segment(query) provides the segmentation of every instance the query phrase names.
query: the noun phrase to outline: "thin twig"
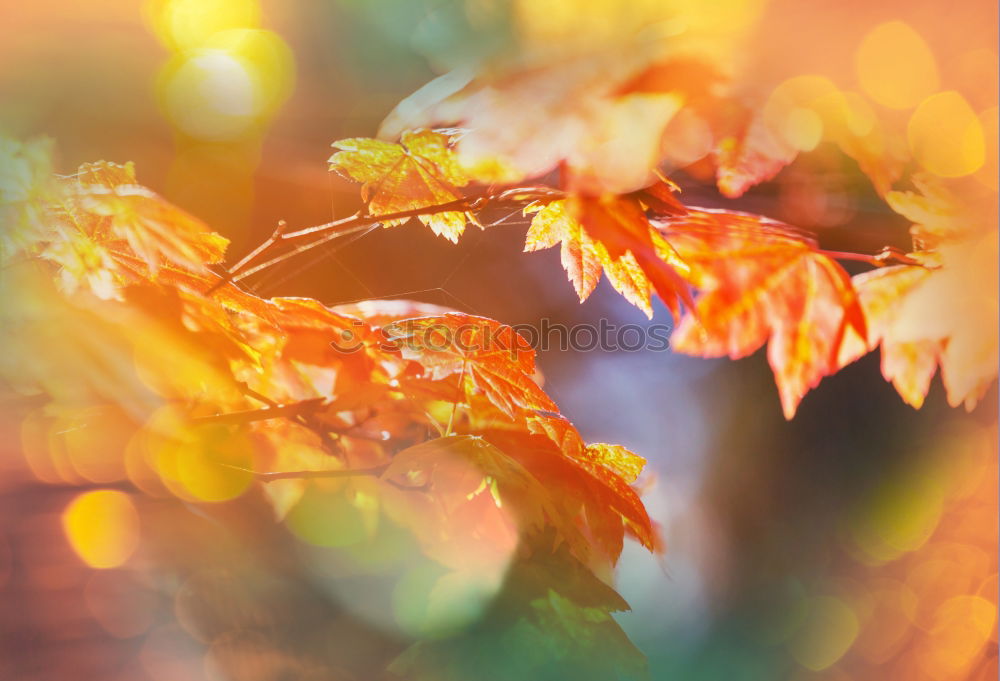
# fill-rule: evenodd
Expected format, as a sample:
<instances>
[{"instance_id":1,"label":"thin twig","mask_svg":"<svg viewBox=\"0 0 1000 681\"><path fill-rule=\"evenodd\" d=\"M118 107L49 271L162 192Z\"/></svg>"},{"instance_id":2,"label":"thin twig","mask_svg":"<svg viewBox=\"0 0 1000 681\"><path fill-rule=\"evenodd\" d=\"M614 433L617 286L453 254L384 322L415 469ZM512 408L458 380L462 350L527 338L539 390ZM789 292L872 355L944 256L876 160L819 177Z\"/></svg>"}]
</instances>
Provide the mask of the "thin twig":
<instances>
[{"instance_id":1,"label":"thin twig","mask_svg":"<svg viewBox=\"0 0 1000 681\"><path fill-rule=\"evenodd\" d=\"M239 381L237 384L240 390L243 394L264 404L270 407L274 407L278 406L278 403L266 396L254 390L244 381Z\"/></svg>"},{"instance_id":2,"label":"thin twig","mask_svg":"<svg viewBox=\"0 0 1000 681\"><path fill-rule=\"evenodd\" d=\"M407 485L391 479L381 478L390 464L367 468L354 469L308 470L268 472L260 472L249 469L220 462L219 465L235 470L251 474L258 480L264 483L289 479L332 479L367 476L379 477L386 483L405 491L427 491L431 488L429 482L418 485Z\"/></svg>"},{"instance_id":3,"label":"thin twig","mask_svg":"<svg viewBox=\"0 0 1000 681\"><path fill-rule=\"evenodd\" d=\"M286 260L343 236L354 235L356 237L343 245L346 246L363 237L379 227L377 223L371 225L363 224L351 229L329 234L310 242L301 245L294 249L239 273L235 275L230 275L230 281L235 283L265 269L269 268Z\"/></svg>"},{"instance_id":4,"label":"thin twig","mask_svg":"<svg viewBox=\"0 0 1000 681\"><path fill-rule=\"evenodd\" d=\"M268 472L262 472L221 462L219 465L232 469L251 474L256 478L264 482L286 479L329 479L362 476L368 475L377 477L382 475L388 467L388 464L375 467L356 469L308 470Z\"/></svg>"},{"instance_id":5,"label":"thin twig","mask_svg":"<svg viewBox=\"0 0 1000 681\"><path fill-rule=\"evenodd\" d=\"M191 420L196 424L220 424L239 425L246 424L251 422L298 415L306 411L311 411L323 406L326 400L325 398L315 398L282 405L272 405L262 408L198 417Z\"/></svg>"},{"instance_id":6,"label":"thin twig","mask_svg":"<svg viewBox=\"0 0 1000 681\"><path fill-rule=\"evenodd\" d=\"M337 436L382 443L388 443L393 438L380 434L367 433L358 430L359 426L339 427L316 420L314 416L315 411L327 405L327 398L312 398L297 402L281 405L273 403L264 408L252 409L192 418L192 423L199 425L221 424L228 425L244 425L254 422L280 418L289 418L312 430L323 439L325 444L332 449L338 449L337 443L328 437L331 432Z\"/></svg>"},{"instance_id":7,"label":"thin twig","mask_svg":"<svg viewBox=\"0 0 1000 681\"><path fill-rule=\"evenodd\" d=\"M461 198L439 204L376 215L357 213L349 217L294 231L287 231L287 225L282 220L271 236L231 267L213 287L210 293L227 284L233 283L253 274L336 238L358 233L378 224L411 218L455 211L472 212L481 210L488 204L499 202L529 203L535 201L550 201L563 197L564 193L558 189L542 186L526 186L498 190L492 189L481 195ZM307 239L322 234L323 238L311 241L289 252L257 265L253 263L263 258L280 245Z\"/></svg>"}]
</instances>

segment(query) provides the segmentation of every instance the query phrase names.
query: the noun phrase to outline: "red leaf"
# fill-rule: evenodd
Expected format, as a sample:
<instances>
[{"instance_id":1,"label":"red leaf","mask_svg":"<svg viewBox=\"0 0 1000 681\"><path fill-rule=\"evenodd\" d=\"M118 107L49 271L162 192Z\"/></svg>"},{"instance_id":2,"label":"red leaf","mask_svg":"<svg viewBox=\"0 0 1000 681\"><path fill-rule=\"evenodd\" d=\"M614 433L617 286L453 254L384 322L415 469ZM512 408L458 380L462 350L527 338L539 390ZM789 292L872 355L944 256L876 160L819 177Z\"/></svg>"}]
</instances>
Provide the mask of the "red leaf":
<instances>
[{"instance_id":1,"label":"red leaf","mask_svg":"<svg viewBox=\"0 0 1000 681\"><path fill-rule=\"evenodd\" d=\"M723 211L693 210L686 216L663 222L663 233L691 268L691 282L702 291L692 314L683 318L672 338L673 347L680 352L700 356L737 358L747 356L768 342L768 359L775 376L785 416L790 420L805 393L838 368L837 357L846 328L852 327L864 335L865 318L846 272L832 259L816 251L814 244L785 226L765 218Z\"/></svg>"}]
</instances>

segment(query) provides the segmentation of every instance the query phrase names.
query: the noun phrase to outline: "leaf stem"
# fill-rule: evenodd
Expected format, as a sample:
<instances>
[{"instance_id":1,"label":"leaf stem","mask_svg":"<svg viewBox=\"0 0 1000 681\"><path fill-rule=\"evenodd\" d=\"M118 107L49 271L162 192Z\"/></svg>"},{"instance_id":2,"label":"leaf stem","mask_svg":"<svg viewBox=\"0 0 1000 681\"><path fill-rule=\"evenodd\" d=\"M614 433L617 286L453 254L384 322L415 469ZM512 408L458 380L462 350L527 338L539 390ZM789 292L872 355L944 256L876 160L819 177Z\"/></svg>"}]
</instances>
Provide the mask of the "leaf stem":
<instances>
[{"instance_id":1,"label":"leaf stem","mask_svg":"<svg viewBox=\"0 0 1000 681\"><path fill-rule=\"evenodd\" d=\"M900 264L922 266L922 263L907 255L897 248L886 246L877 254L873 255L842 251L818 250L816 252L834 259L862 262L877 267L882 267L893 264Z\"/></svg>"}]
</instances>

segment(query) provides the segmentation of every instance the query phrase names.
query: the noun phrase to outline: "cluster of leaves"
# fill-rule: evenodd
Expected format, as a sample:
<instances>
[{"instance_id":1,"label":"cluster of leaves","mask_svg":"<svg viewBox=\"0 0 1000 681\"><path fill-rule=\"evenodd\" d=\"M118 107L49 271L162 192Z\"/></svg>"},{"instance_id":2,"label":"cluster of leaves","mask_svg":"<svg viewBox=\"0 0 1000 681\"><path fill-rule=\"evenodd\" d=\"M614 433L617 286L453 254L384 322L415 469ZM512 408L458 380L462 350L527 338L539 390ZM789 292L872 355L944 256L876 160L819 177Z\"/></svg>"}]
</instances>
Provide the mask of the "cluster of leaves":
<instances>
[{"instance_id":1,"label":"cluster of leaves","mask_svg":"<svg viewBox=\"0 0 1000 681\"><path fill-rule=\"evenodd\" d=\"M656 174L652 183L627 193L593 192L569 166L571 158L555 158L542 170L562 169L559 188L523 208L532 217L525 244L526 252L560 246L562 264L581 301L587 299L604 273L617 291L651 317L654 292L680 322L671 342L676 351L697 356L741 358L766 345L786 418L792 418L805 394L827 376L881 345L884 375L908 403L919 408L940 365L950 404L973 407L996 377L996 337L977 333L981 320L996 312L989 296L967 296L977 278L988 278L995 269L996 237L986 210L958 209L960 202L930 177L915 175L916 191L891 191L886 196L891 207L913 221L914 251L906 254L888 248L878 255L827 252L806 232L764 217L728 210L687 207L677 199L677 186ZM337 141L330 167L361 183L368 210L435 210L445 198L447 208L480 206L493 196L517 196L519 189L491 183L495 176L492 166L480 175L461 163L462 132L406 131L398 144L368 138ZM477 224L474 213L457 210L421 217L434 231L455 241L468 223ZM765 171L759 161L739 161L739 191L774 174L775 158ZM725 151L714 154L721 189L732 188L735 161ZM879 268L851 278L837 259L860 260ZM926 310L952 305L946 319L927 320ZM460 189L478 183L485 192L465 198ZM392 203L382 197L385 187L393 187ZM727 150L733 142L728 136L718 146Z\"/></svg>"},{"instance_id":2,"label":"cluster of leaves","mask_svg":"<svg viewBox=\"0 0 1000 681\"><path fill-rule=\"evenodd\" d=\"M362 211L340 221L291 233L282 225L268 241L220 275L227 241L137 183L131 166L89 163L68 179L52 176L45 144L3 142L4 279L18 293L5 308L3 376L21 392L45 394L52 414L111 404L135 429L127 456L127 481L144 492L199 502L230 500L260 482L277 518L305 541L342 545L394 528L404 530L437 569L417 618L420 640L393 667L412 678L482 678L487 661L533 651L502 667L513 678L546 678L554 668L597 680L641 672L641 658L609 614L627 606L607 585L627 535L655 552L661 543L634 487L644 461L619 445L587 444L538 384L533 352L512 329L492 320L400 300L329 307L309 298L258 298L238 286L240 279L322 241L415 218L454 243L487 206L510 203L531 217L525 251L559 247L563 267L582 302L603 276L630 302L652 317L654 293L678 321L672 347L695 356L742 358L766 346L786 418L821 379L879 347L883 374L909 403L919 408L939 367L950 403L972 408L996 377L996 336L979 332L996 313L996 298L976 294L979 280L996 281L996 228L989 218L995 194L980 205L956 197L942 180L911 174L912 191L893 191L905 167L874 131L859 134L844 122L850 102L821 85L787 92L791 104L813 111L895 211L913 222L913 252L870 255L826 251L806 232L761 216L683 205L677 186L656 171L663 163L713 175L722 194L736 196L779 172L805 145L767 125L768 111L754 111L719 93L720 75L696 60L617 60L613 69L598 59L430 84L389 116L380 138L336 141L331 169L361 184ZM317 531L308 519L317 499L336 498L335 535ZM459 625L440 613L471 599L482 606ZM679 151L694 126L709 133L704 149ZM837 261L865 261L873 270L851 277ZM527 111L524 101L545 92L544 103ZM467 334L483 334L499 345L481 344ZM360 342L354 352L343 349L346 337Z\"/></svg>"},{"instance_id":3,"label":"cluster of leaves","mask_svg":"<svg viewBox=\"0 0 1000 681\"><path fill-rule=\"evenodd\" d=\"M490 320L405 301L376 301L331 308L309 298L257 298L211 270L223 260L226 241L199 221L136 183L132 165L88 163L70 178L51 175L45 143L5 143L3 191L5 287L16 292L4 309L4 379L22 393L46 396L46 413L61 416L107 406L131 434L124 480L148 495L173 495L194 504L237 498L255 484L263 485L277 517L308 542L316 536L301 520L318 498L336 498L342 516L319 519L344 532L335 544L401 527L439 571L425 596L434 608L486 590L477 627L503 633L499 641L542 633L577 643L552 643L550 654L527 665L578 665L595 679L642 669L642 660L609 614L628 607L607 584L627 534L654 551L660 541L634 486L644 461L621 446L586 443L537 383L533 351L512 329ZM387 211L402 208L382 193L392 186L396 198L408 187L425 201L451 200L439 134L409 136L409 147L382 144L357 172L367 174L366 196ZM399 663L410 677L440 678L439 650L430 644L415 648ZM415 634L439 637L458 627L445 615L424 617ZM437 213L429 223L448 233L463 213ZM469 343L460 333L469 327L489 336L493 345ZM108 428L107 419L82 419L80 428ZM341 346L348 335L361 344L350 352ZM585 647L575 635L582 630L595 645ZM452 678L469 678L470 670L455 668ZM444 334L427 343L426 328Z\"/></svg>"}]
</instances>

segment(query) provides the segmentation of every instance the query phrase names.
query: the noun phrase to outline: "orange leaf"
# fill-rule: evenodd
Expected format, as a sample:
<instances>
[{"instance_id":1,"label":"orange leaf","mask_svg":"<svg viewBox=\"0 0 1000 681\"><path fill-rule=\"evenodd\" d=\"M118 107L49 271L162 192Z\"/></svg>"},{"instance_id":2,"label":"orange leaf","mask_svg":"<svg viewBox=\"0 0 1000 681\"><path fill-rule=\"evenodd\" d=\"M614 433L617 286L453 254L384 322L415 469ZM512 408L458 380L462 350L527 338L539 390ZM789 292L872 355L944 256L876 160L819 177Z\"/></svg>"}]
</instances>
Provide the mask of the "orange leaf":
<instances>
[{"instance_id":1,"label":"orange leaf","mask_svg":"<svg viewBox=\"0 0 1000 681\"><path fill-rule=\"evenodd\" d=\"M399 144L368 138L352 138L334 142L333 147L339 150L329 158L330 168L362 184L362 197L368 204L368 210L373 215L387 214L445 204L462 200L463 196L458 188L466 185L469 180L452 153L447 135L429 130L404 131ZM468 217L463 210L453 210L418 217L436 233L455 243L464 230ZM385 221L386 227L400 224L406 220Z\"/></svg>"},{"instance_id":2,"label":"orange leaf","mask_svg":"<svg viewBox=\"0 0 1000 681\"><path fill-rule=\"evenodd\" d=\"M199 272L207 271L207 265L222 262L229 240L211 231L203 222L164 200L153 192L136 184L132 166L101 162L81 165L75 184L70 191L71 219L96 241L107 245L116 240L122 241L155 272L164 262ZM87 218L97 219L88 224Z\"/></svg>"},{"instance_id":3,"label":"orange leaf","mask_svg":"<svg viewBox=\"0 0 1000 681\"><path fill-rule=\"evenodd\" d=\"M386 337L399 347L404 358L419 362L436 381L455 374L465 377L463 389L467 395L479 391L512 420L517 409L557 411L557 407L532 378L535 371L534 351L526 341L509 326L487 318L459 313L449 313L443 315L400 320L383 327Z\"/></svg>"},{"instance_id":4,"label":"orange leaf","mask_svg":"<svg viewBox=\"0 0 1000 681\"><path fill-rule=\"evenodd\" d=\"M539 250L561 243L561 260L581 301L585 300L597 285L602 269L615 289L652 318L650 290L654 289L674 315L679 315L679 301L690 302L690 294L678 271L687 268L672 247L652 228L636 198L609 196L599 197L574 196L542 206L529 206L524 213L535 213L526 238L525 251Z\"/></svg>"},{"instance_id":5,"label":"orange leaf","mask_svg":"<svg viewBox=\"0 0 1000 681\"><path fill-rule=\"evenodd\" d=\"M846 327L853 327L863 336L865 325L863 313L846 272L835 261L816 251L814 245L785 226L761 217L723 211L693 210L685 217L664 221L664 235L691 267L691 281L702 290L692 316L684 317L671 339L675 350L697 356L737 358L747 356L768 342L768 359L776 379L785 416L791 418L805 393L838 367L837 358Z\"/></svg>"},{"instance_id":6,"label":"orange leaf","mask_svg":"<svg viewBox=\"0 0 1000 681\"><path fill-rule=\"evenodd\" d=\"M651 550L656 550L660 542L646 511L637 493L630 485L640 473L645 461L625 448L618 445L608 445L602 444L586 445L573 425L559 414L538 414L529 420L529 430L544 435L558 447L567 461L587 475L584 487L587 495L621 515L629 531L645 546ZM598 522L593 516L600 515L592 509L587 516L594 522Z\"/></svg>"}]
</instances>

